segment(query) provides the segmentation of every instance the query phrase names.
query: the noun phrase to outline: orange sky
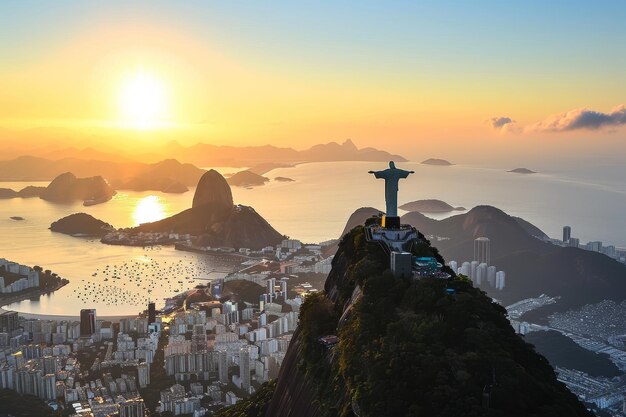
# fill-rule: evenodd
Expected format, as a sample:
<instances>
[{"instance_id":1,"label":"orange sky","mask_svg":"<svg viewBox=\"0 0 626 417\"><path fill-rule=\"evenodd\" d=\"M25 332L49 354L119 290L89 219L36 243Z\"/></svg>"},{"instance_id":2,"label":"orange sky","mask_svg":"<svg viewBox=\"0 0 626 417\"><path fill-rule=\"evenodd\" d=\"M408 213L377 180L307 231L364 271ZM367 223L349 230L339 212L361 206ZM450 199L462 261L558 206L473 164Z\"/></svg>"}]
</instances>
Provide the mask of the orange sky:
<instances>
[{"instance_id":1,"label":"orange sky","mask_svg":"<svg viewBox=\"0 0 626 417\"><path fill-rule=\"evenodd\" d=\"M592 148L590 138L601 138L606 149L620 143L624 133L621 113L610 114L612 108L626 101L626 91L621 58L607 66L594 65L584 50L611 49L606 40L599 38L574 50L563 50L564 44L527 33L516 39L516 21L475 34L464 25L442 29L425 21L423 10L413 16L403 9L389 12L394 19L372 28L368 5L348 22L341 14L321 20L307 19L306 10L277 13L262 9L245 16L225 6L216 11L198 3L175 9L159 3L159 7L76 7L73 14L63 14L63 10L43 10L36 16L17 6L1 6L14 20L3 36L0 71L0 125L4 130L3 140L18 136L24 140L60 128L106 143L125 144L132 137L140 143L175 139L190 143L198 141L238 145L265 144L303 148L316 143L352 138L359 146L375 146L410 155L425 153L474 157L487 153L497 156L512 151L533 154L540 145L543 151L583 151ZM146 74L158 85L159 111L138 129L121 100L137 73ZM531 127L552 115L580 108L590 108L607 116L609 122L592 129L567 127L561 133ZM493 117L508 117L516 122L495 130L486 122ZM509 49L498 50L498 36L509 40ZM134 105L141 111L148 104L140 93ZM551 35L568 37L570 27ZM472 10L458 16L471 18ZM265 22L255 26L257 16Z\"/></svg>"}]
</instances>

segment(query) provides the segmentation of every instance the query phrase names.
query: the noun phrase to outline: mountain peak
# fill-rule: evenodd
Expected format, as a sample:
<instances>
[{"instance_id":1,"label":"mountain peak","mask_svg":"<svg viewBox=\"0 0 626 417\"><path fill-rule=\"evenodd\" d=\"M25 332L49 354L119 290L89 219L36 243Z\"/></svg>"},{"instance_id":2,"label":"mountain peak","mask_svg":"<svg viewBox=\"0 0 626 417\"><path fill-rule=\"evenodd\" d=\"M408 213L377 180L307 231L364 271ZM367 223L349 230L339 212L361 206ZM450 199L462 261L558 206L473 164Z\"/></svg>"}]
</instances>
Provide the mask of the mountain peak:
<instances>
[{"instance_id":1,"label":"mountain peak","mask_svg":"<svg viewBox=\"0 0 626 417\"><path fill-rule=\"evenodd\" d=\"M351 139L348 139L343 142L342 147L355 151L358 151L358 149Z\"/></svg>"},{"instance_id":2,"label":"mountain peak","mask_svg":"<svg viewBox=\"0 0 626 417\"><path fill-rule=\"evenodd\" d=\"M204 173L199 182L194 195L192 207L195 208L210 205L216 208L221 207L230 209L233 205L233 199L230 187L224 177L218 172L212 169Z\"/></svg>"},{"instance_id":3,"label":"mountain peak","mask_svg":"<svg viewBox=\"0 0 626 417\"><path fill-rule=\"evenodd\" d=\"M406 410L418 410L413 415L444 416L479 415L591 417L585 406L559 382L549 363L515 333L506 317L506 311L465 278L452 276L448 279L429 277L410 280L398 280L389 272L389 259L379 246L366 243L364 227L360 226L353 229L342 239L323 292L308 296L300 309L300 321L284 359L273 394L266 395L264 404L257 398L257 410L266 406L265 417L361 415L374 416L408 415ZM446 263L433 246L422 240L411 249L412 255L435 257L440 264ZM321 338L335 334L341 341L332 347L322 347ZM232 416L236 414L224 413L219 416Z\"/></svg>"}]
</instances>

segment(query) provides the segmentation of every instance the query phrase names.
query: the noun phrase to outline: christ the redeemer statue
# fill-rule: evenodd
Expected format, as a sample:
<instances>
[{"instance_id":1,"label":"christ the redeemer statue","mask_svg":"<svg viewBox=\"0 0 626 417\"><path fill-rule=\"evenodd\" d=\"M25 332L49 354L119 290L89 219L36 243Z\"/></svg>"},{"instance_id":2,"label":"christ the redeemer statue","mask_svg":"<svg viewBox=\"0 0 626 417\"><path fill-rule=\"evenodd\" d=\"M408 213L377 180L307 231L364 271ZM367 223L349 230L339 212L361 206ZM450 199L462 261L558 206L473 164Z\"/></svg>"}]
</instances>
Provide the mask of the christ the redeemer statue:
<instances>
[{"instance_id":1,"label":"christ the redeemer statue","mask_svg":"<svg viewBox=\"0 0 626 417\"><path fill-rule=\"evenodd\" d=\"M394 161L389 161L389 168L381 171L369 171L370 174L374 174L377 179L381 178L385 180L385 191L386 213L386 217L397 217L397 202L398 184L400 179L407 178L409 175L414 173L414 171L408 171L396 168Z\"/></svg>"}]
</instances>

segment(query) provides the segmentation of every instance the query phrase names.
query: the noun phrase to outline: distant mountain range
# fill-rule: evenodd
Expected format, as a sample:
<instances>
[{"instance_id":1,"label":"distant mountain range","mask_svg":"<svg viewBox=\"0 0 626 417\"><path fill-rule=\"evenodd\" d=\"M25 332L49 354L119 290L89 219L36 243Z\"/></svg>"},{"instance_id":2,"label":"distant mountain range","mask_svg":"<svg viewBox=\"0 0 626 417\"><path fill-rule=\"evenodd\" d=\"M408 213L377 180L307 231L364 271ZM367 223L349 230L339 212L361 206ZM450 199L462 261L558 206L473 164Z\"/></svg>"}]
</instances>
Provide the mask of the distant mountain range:
<instances>
[{"instance_id":1,"label":"distant mountain range","mask_svg":"<svg viewBox=\"0 0 626 417\"><path fill-rule=\"evenodd\" d=\"M22 156L12 160L0 161L0 181L49 181L61 174L67 172L71 172L78 177L87 177L100 176L117 185L136 180L142 180L154 182L167 178L177 181L185 185L195 185L205 171L190 164L184 164L172 159L163 160L157 163L149 164L134 162L117 162L97 160L88 160L73 158L54 160L46 159L30 156Z\"/></svg>"},{"instance_id":2,"label":"distant mountain range","mask_svg":"<svg viewBox=\"0 0 626 417\"><path fill-rule=\"evenodd\" d=\"M369 147L359 149L350 139L341 143L333 142L315 145L308 149L304 150L267 145L263 146L223 146L201 143L189 146L185 146L175 141L170 142L164 145L150 146L149 152L136 151L129 155L126 151L112 152L102 152L91 148L79 149L73 146L68 148L47 146L24 148L9 144L3 153L4 160L0 162L0 181L50 179L62 171L76 171L77 175L88 175L66 164L78 164L78 161L89 161L102 171L96 174L109 178L108 171L113 163L121 168L122 177L132 176L141 169L135 161L155 163L164 159L169 159L173 156L180 161L194 164L201 167L227 166L238 167L252 167L252 171L262 175L268 167L285 166L306 162L349 161L407 161L402 156ZM33 166L38 165L36 172L30 173L20 167L27 165ZM15 173L11 174L11 168L18 169ZM61 171L55 165L62 165ZM19 154L23 157L15 159ZM13 154L13 158L6 157Z\"/></svg>"},{"instance_id":3,"label":"distant mountain range","mask_svg":"<svg viewBox=\"0 0 626 417\"><path fill-rule=\"evenodd\" d=\"M538 296L543 293L554 296L562 296L558 302L546 308L544 312L567 310L606 299L620 301L626 299L626 266L602 254L569 247L560 247L544 241L546 234L535 226L521 218L510 216L495 207L487 206L477 206L466 213L452 216L442 220L435 220L417 212L406 213L401 222L413 225L425 235L445 238L434 243L446 259L460 262L473 260L473 240L478 237L490 238L491 264L506 272L506 288L502 291L485 289L490 295L507 304L526 298ZM354 212L348 220L342 236L355 226L364 223L367 218L377 215L380 210L366 206Z\"/></svg>"},{"instance_id":4,"label":"distant mountain range","mask_svg":"<svg viewBox=\"0 0 626 417\"><path fill-rule=\"evenodd\" d=\"M229 178L230 184L239 186L262 185L265 181L263 174L275 168L292 166L297 163L335 161L406 161L403 157L372 148L358 149L350 139L341 144L333 142L321 145L316 145L304 151L297 151L291 148L280 148L272 146L243 147L210 145L201 143L186 147L174 141L164 146L151 147L151 155L138 157L141 161L152 160L157 155L168 158L152 163L136 162L110 154L87 149L82 152L74 148L62 149L52 153L46 148L43 154L57 157L53 159L37 156L36 150L30 155L7 160L0 160L0 181L49 181L63 173L70 172L79 177L101 176L115 188L137 191L159 191L167 193L182 193L187 191L189 186L194 186L206 170L198 167L224 166L241 167L251 167ZM0 198L24 197L28 194L2 190L0 194ZM169 158L170 155L176 155L177 160Z\"/></svg>"}]
</instances>

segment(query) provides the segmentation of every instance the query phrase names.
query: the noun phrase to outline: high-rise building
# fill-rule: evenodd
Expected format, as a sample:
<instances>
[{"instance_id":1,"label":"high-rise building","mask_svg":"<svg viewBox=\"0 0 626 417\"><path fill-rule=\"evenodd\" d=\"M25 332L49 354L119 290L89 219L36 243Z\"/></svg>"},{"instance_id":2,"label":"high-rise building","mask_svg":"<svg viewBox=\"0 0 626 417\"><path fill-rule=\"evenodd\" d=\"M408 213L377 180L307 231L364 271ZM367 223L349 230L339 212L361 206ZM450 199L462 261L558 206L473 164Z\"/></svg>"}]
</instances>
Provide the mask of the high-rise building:
<instances>
[{"instance_id":1,"label":"high-rise building","mask_svg":"<svg viewBox=\"0 0 626 417\"><path fill-rule=\"evenodd\" d=\"M478 262L479 264L483 263L490 264L490 239L486 237L479 237L474 240L474 260Z\"/></svg>"},{"instance_id":2,"label":"high-rise building","mask_svg":"<svg viewBox=\"0 0 626 417\"><path fill-rule=\"evenodd\" d=\"M80 337L88 337L92 335L96 332L96 309L82 309L80 313Z\"/></svg>"},{"instance_id":3,"label":"high-rise building","mask_svg":"<svg viewBox=\"0 0 626 417\"><path fill-rule=\"evenodd\" d=\"M276 279L274 278L268 278L266 282L267 290L265 291L269 294L274 294L275 292L275 287Z\"/></svg>"},{"instance_id":4,"label":"high-rise building","mask_svg":"<svg viewBox=\"0 0 626 417\"><path fill-rule=\"evenodd\" d=\"M134 398L136 399L132 399L125 401L120 404L119 415L121 417L144 417L145 413L145 407L143 399L139 398Z\"/></svg>"},{"instance_id":5,"label":"high-rise building","mask_svg":"<svg viewBox=\"0 0 626 417\"><path fill-rule=\"evenodd\" d=\"M151 324L156 322L156 314L155 303L153 302L149 302L148 305L148 324Z\"/></svg>"},{"instance_id":6,"label":"high-rise building","mask_svg":"<svg viewBox=\"0 0 626 417\"><path fill-rule=\"evenodd\" d=\"M0 332L7 333L9 334L18 328L18 313L11 311L2 311L0 314Z\"/></svg>"},{"instance_id":7,"label":"high-rise building","mask_svg":"<svg viewBox=\"0 0 626 417\"><path fill-rule=\"evenodd\" d=\"M251 369L250 367L251 363L250 356L250 352L248 346L240 348L239 357L239 369L241 385L241 388L248 393L251 385L251 374L250 376Z\"/></svg>"},{"instance_id":8,"label":"high-rise building","mask_svg":"<svg viewBox=\"0 0 626 417\"><path fill-rule=\"evenodd\" d=\"M476 282L477 275L477 271L479 263L478 261L472 261L470 264L470 271L469 278L474 282Z\"/></svg>"},{"instance_id":9,"label":"high-rise building","mask_svg":"<svg viewBox=\"0 0 626 417\"><path fill-rule=\"evenodd\" d=\"M40 396L41 397L46 400L55 400L57 396L56 383L55 374L46 374L43 378L43 391Z\"/></svg>"},{"instance_id":10,"label":"high-rise building","mask_svg":"<svg viewBox=\"0 0 626 417\"><path fill-rule=\"evenodd\" d=\"M453 260L448 262L448 266L451 268L454 273L457 273L458 269L458 263L455 261Z\"/></svg>"},{"instance_id":11,"label":"high-rise building","mask_svg":"<svg viewBox=\"0 0 626 417\"><path fill-rule=\"evenodd\" d=\"M489 266L487 270L487 280L489 284L491 287L495 287L496 281L496 267L494 266Z\"/></svg>"},{"instance_id":12,"label":"high-rise building","mask_svg":"<svg viewBox=\"0 0 626 417\"><path fill-rule=\"evenodd\" d=\"M407 279L412 277L412 257L411 253L407 252L391 252L391 270L395 278L405 278Z\"/></svg>"},{"instance_id":13,"label":"high-rise building","mask_svg":"<svg viewBox=\"0 0 626 417\"><path fill-rule=\"evenodd\" d=\"M142 362L137 365L138 375L138 379L139 387L142 388L146 388L150 383L150 366L148 362Z\"/></svg>"},{"instance_id":14,"label":"high-rise building","mask_svg":"<svg viewBox=\"0 0 626 417\"><path fill-rule=\"evenodd\" d=\"M498 271L496 274L496 289L500 290L504 289L505 285L505 281L506 275L504 271Z\"/></svg>"},{"instance_id":15,"label":"high-rise building","mask_svg":"<svg viewBox=\"0 0 626 417\"><path fill-rule=\"evenodd\" d=\"M228 355L227 351L218 351L218 367L219 381L222 383L228 383L229 379L228 378Z\"/></svg>"},{"instance_id":16,"label":"high-rise building","mask_svg":"<svg viewBox=\"0 0 626 417\"><path fill-rule=\"evenodd\" d=\"M563 243L567 243L570 240L571 236L571 227L569 226L564 226L563 229L563 240L562 238Z\"/></svg>"},{"instance_id":17,"label":"high-rise building","mask_svg":"<svg viewBox=\"0 0 626 417\"><path fill-rule=\"evenodd\" d=\"M488 266L486 263L483 263L479 264L476 270L476 279L475 281L477 286L480 286L485 284L487 280L488 276Z\"/></svg>"},{"instance_id":18,"label":"high-rise building","mask_svg":"<svg viewBox=\"0 0 626 417\"><path fill-rule=\"evenodd\" d=\"M578 238L574 238L570 237L570 238L568 241L568 246L573 247L574 247L578 248L580 245L580 241Z\"/></svg>"},{"instance_id":19,"label":"high-rise building","mask_svg":"<svg viewBox=\"0 0 626 417\"><path fill-rule=\"evenodd\" d=\"M597 252L602 252L602 242L600 241L593 241L587 243L587 250Z\"/></svg>"}]
</instances>

